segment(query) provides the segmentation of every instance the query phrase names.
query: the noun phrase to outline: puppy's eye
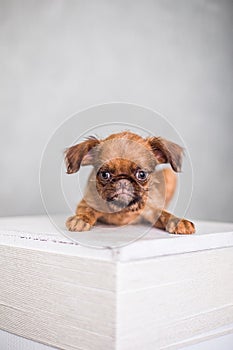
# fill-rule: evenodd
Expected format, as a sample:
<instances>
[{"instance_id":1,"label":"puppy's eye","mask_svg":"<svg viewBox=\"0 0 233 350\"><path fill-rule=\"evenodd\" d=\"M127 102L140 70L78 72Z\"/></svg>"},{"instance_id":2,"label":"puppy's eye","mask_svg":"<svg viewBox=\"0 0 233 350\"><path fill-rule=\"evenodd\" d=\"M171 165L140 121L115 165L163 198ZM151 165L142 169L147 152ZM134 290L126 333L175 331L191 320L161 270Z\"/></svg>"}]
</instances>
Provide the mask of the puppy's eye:
<instances>
[{"instance_id":1,"label":"puppy's eye","mask_svg":"<svg viewBox=\"0 0 233 350\"><path fill-rule=\"evenodd\" d=\"M136 173L136 178L141 181L145 181L147 179L148 175L148 173L142 170L138 170Z\"/></svg>"},{"instance_id":2,"label":"puppy's eye","mask_svg":"<svg viewBox=\"0 0 233 350\"><path fill-rule=\"evenodd\" d=\"M100 174L100 178L104 180L109 180L111 176L109 172L107 171L101 171Z\"/></svg>"}]
</instances>

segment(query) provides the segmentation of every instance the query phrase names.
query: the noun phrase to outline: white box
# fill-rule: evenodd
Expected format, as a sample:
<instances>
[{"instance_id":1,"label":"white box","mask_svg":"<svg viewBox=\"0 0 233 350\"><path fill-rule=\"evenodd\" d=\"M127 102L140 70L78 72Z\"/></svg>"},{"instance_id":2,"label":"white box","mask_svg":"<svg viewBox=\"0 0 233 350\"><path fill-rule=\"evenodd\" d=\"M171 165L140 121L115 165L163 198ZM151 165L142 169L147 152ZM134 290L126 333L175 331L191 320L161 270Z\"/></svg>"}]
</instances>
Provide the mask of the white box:
<instances>
[{"instance_id":1,"label":"white box","mask_svg":"<svg viewBox=\"0 0 233 350\"><path fill-rule=\"evenodd\" d=\"M76 244L60 234L51 224L47 217L22 217L0 219L0 267L1 271L0 290L0 328L4 330L29 339L66 350L135 350L176 349L214 337L233 332L233 224L196 222L197 234L189 236L175 236L152 228L143 238L129 245L118 248L93 249ZM100 225L90 232L78 234L84 245L101 241L105 245L123 243L140 232L140 226L133 226L111 230L108 237Z\"/></svg>"}]
</instances>

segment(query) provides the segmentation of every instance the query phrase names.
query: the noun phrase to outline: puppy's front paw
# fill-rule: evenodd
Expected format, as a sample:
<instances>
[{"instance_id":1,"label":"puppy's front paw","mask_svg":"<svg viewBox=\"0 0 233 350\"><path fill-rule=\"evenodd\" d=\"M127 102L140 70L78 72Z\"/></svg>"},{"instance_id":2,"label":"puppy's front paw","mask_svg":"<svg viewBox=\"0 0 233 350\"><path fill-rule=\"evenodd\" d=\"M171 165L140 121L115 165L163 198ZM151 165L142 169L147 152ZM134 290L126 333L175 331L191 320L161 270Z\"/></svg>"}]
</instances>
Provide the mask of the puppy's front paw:
<instances>
[{"instance_id":1,"label":"puppy's front paw","mask_svg":"<svg viewBox=\"0 0 233 350\"><path fill-rule=\"evenodd\" d=\"M79 217L75 215L76 216L69 217L66 222L66 226L69 231L88 231L90 230L92 226L88 223L83 220Z\"/></svg>"},{"instance_id":2,"label":"puppy's front paw","mask_svg":"<svg viewBox=\"0 0 233 350\"><path fill-rule=\"evenodd\" d=\"M191 234L195 233L195 227L193 223L185 219L174 218L170 220L169 219L168 225L167 223L166 229L169 233L176 234Z\"/></svg>"}]
</instances>

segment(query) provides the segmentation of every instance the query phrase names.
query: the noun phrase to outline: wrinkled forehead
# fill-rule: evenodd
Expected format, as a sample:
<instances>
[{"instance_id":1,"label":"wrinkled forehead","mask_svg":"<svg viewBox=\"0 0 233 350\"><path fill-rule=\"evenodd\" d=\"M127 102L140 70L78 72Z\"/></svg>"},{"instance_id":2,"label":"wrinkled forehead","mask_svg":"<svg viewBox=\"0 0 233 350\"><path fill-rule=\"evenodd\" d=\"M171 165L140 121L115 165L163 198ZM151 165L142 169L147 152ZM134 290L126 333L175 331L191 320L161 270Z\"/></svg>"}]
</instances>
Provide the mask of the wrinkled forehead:
<instances>
[{"instance_id":1,"label":"wrinkled forehead","mask_svg":"<svg viewBox=\"0 0 233 350\"><path fill-rule=\"evenodd\" d=\"M111 161L111 164L115 159L119 163L120 159L124 160L124 164L128 163L133 163L139 167L144 169L153 170L156 164L155 158L150 150L146 144L141 143L131 140L123 138L116 138L118 139L107 140L98 146L97 153L98 151L98 165L99 167L106 163Z\"/></svg>"}]
</instances>

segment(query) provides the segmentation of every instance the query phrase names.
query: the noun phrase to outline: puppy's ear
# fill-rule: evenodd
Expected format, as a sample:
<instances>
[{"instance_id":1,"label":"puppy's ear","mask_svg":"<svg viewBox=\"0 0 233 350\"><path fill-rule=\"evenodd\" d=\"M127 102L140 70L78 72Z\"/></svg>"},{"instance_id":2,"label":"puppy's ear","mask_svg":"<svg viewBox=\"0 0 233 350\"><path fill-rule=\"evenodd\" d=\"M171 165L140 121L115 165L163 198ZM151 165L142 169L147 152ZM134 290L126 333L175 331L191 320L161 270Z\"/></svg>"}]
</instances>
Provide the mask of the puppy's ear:
<instances>
[{"instance_id":1,"label":"puppy's ear","mask_svg":"<svg viewBox=\"0 0 233 350\"><path fill-rule=\"evenodd\" d=\"M165 139L158 137L151 137L147 139L153 153L159 163L170 163L172 168L176 172L180 172L181 170L183 152L183 148L177 144L169 141Z\"/></svg>"},{"instance_id":2,"label":"puppy's ear","mask_svg":"<svg viewBox=\"0 0 233 350\"><path fill-rule=\"evenodd\" d=\"M67 174L71 174L77 172L80 168L81 165L90 165L93 163L93 159L94 155L93 148L97 146L100 142L97 138L93 137L89 137L87 140L79 144L73 146L65 150L65 159L67 170Z\"/></svg>"}]
</instances>

